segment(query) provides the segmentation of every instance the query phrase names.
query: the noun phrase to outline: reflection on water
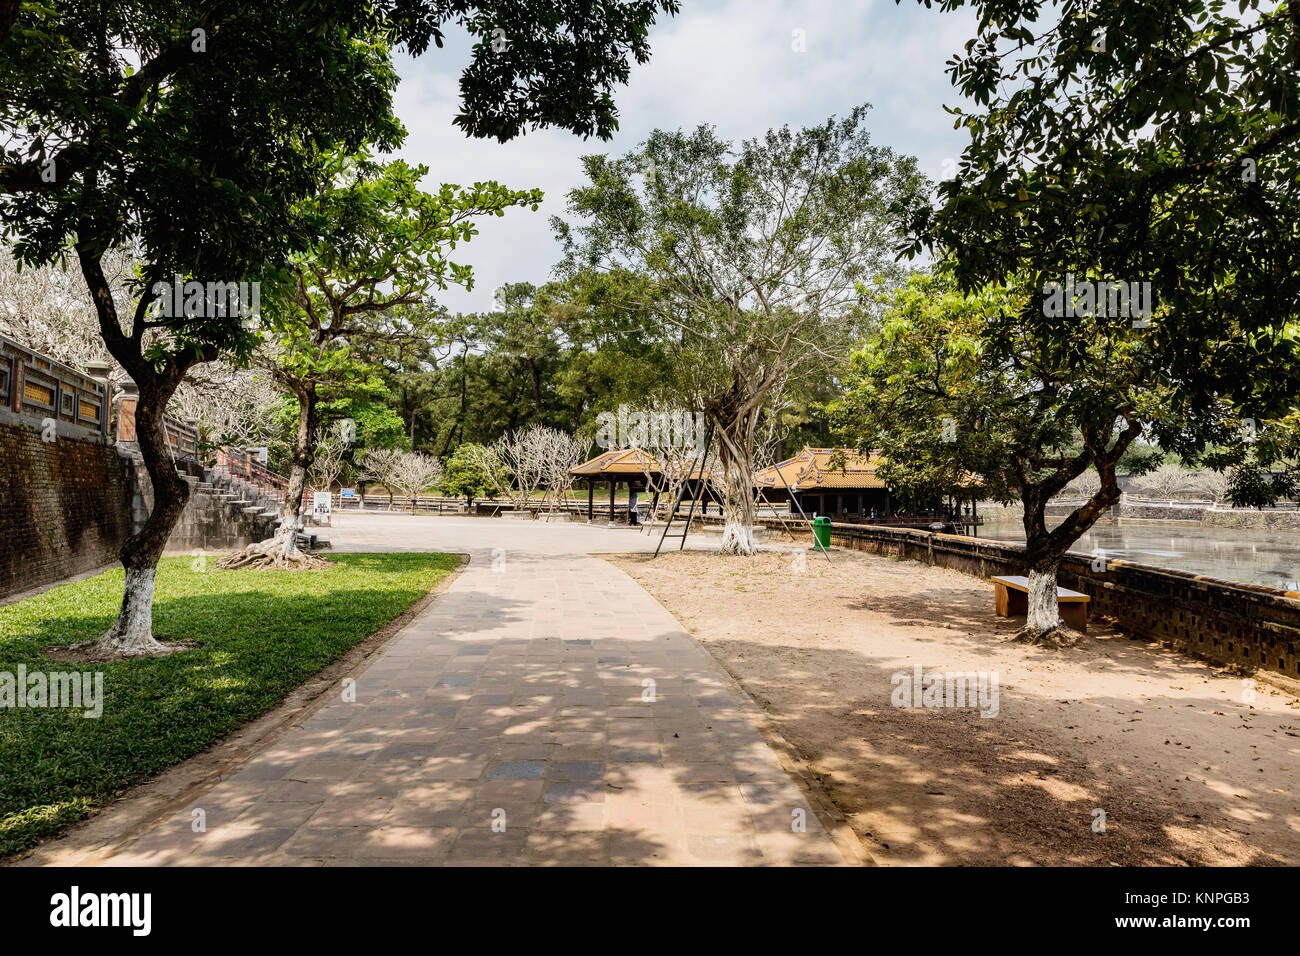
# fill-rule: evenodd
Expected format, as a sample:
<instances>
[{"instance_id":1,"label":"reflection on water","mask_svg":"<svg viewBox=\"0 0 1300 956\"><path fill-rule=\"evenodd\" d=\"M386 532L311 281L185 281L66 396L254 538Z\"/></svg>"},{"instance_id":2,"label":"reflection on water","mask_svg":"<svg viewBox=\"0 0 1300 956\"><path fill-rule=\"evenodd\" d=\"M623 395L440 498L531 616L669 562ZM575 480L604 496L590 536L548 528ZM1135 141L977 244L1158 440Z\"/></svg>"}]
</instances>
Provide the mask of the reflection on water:
<instances>
[{"instance_id":1,"label":"reflection on water","mask_svg":"<svg viewBox=\"0 0 1300 956\"><path fill-rule=\"evenodd\" d=\"M1235 581L1294 591L1300 589L1300 532L1288 531L1203 527L1195 524L1172 523L1159 525L1125 523L1117 525L1096 526L1080 538L1071 550L1092 556L1099 550L1108 558L1180 570ZM978 529L981 538L1024 543L1023 526L1015 519L992 521Z\"/></svg>"}]
</instances>

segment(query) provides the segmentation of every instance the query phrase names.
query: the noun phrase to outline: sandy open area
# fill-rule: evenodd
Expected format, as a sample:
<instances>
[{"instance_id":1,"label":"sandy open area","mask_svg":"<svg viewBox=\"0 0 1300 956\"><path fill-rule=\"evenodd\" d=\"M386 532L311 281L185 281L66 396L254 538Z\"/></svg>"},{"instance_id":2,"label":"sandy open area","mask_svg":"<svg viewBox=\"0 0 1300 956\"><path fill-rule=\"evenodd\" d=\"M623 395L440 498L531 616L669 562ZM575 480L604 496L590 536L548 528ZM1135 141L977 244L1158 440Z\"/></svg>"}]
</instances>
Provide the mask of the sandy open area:
<instances>
[{"instance_id":1,"label":"sandy open area","mask_svg":"<svg viewBox=\"0 0 1300 956\"><path fill-rule=\"evenodd\" d=\"M1017 625L994 615L991 584L955 571L858 553L835 551L830 566L821 555L767 552L749 559L686 551L651 560L641 555L609 557L661 601L704 644L762 707L802 761L801 766L882 865L978 864L1211 865L1300 864L1300 700L1149 643L1128 639L1097 619L1075 649L1039 649L1008 640ZM974 672L998 676L996 717L968 707L893 707L891 676L920 664L925 672ZM1105 832L1094 832L1099 810L1104 812Z\"/></svg>"}]
</instances>

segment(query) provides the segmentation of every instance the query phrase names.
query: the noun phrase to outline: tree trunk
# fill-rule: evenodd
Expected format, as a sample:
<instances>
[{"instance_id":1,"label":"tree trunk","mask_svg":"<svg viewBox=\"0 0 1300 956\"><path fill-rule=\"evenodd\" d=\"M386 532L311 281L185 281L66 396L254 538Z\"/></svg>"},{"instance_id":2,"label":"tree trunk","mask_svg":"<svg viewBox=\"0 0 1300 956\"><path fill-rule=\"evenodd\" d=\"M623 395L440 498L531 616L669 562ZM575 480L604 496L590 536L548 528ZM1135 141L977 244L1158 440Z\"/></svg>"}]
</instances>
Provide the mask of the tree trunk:
<instances>
[{"instance_id":1,"label":"tree trunk","mask_svg":"<svg viewBox=\"0 0 1300 956\"><path fill-rule=\"evenodd\" d=\"M1057 563L1052 562L1029 568L1028 575L1027 618L1024 636L1029 639L1040 640L1064 625L1059 613L1059 604L1057 596Z\"/></svg>"},{"instance_id":2,"label":"tree trunk","mask_svg":"<svg viewBox=\"0 0 1300 956\"><path fill-rule=\"evenodd\" d=\"M721 443L720 449L724 478L724 499L722 508L724 523L721 552L730 555L754 555L757 550L754 537L756 514L753 485L752 450L743 429L727 432Z\"/></svg>"},{"instance_id":3,"label":"tree trunk","mask_svg":"<svg viewBox=\"0 0 1300 956\"><path fill-rule=\"evenodd\" d=\"M1026 534L1026 560L1028 584L1026 624L1016 637L1030 643L1050 643L1063 623L1059 615L1056 575L1065 548L1046 530L1045 511L1050 495L1038 486L1028 485L1020 490L1024 507L1023 523Z\"/></svg>"},{"instance_id":4,"label":"tree trunk","mask_svg":"<svg viewBox=\"0 0 1300 956\"><path fill-rule=\"evenodd\" d=\"M95 643L98 650L124 656L149 656L165 652L166 648L152 636L152 605L156 575L156 567L127 567L125 569L124 597L116 623Z\"/></svg>"},{"instance_id":5,"label":"tree trunk","mask_svg":"<svg viewBox=\"0 0 1300 956\"><path fill-rule=\"evenodd\" d=\"M302 501L308 473L314 460L315 444L319 424L318 417L318 398L315 385L309 385L298 391L299 411L298 422L291 451L291 461L286 496L281 513L281 522L275 538L282 541L286 556L297 552L297 535L302 527Z\"/></svg>"},{"instance_id":6,"label":"tree trunk","mask_svg":"<svg viewBox=\"0 0 1300 956\"><path fill-rule=\"evenodd\" d=\"M326 567L328 563L298 548L298 535L302 528L302 502L308 472L314 460L315 440L318 429L318 399L315 386L298 387L299 413L298 424L291 448L291 460L285 497L276 533L269 539L251 544L219 561L216 567L227 570L254 567L298 568L317 569Z\"/></svg>"},{"instance_id":7,"label":"tree trunk","mask_svg":"<svg viewBox=\"0 0 1300 956\"><path fill-rule=\"evenodd\" d=\"M170 394L166 388L146 380L138 383L140 396L136 412L136 440L152 486L153 506L143 527L126 541L119 554L125 571L124 596L117 621L96 643L96 650L124 656L146 656L165 653L167 649L152 636L152 607L157 565L172 530L182 515L190 494L189 484L178 475L163 433L163 412Z\"/></svg>"},{"instance_id":8,"label":"tree trunk","mask_svg":"<svg viewBox=\"0 0 1300 956\"><path fill-rule=\"evenodd\" d=\"M141 338L122 333L114 301L102 268L99 247L89 228L79 236L76 246L79 263L94 305L102 339L109 352L131 375L139 390L135 421L137 446L150 479L153 501L150 513L140 530L127 539L119 554L125 573L124 597L116 623L90 647L95 654L130 656L156 655L169 650L152 636L152 604L157 565L169 536L184 511L190 492L189 484L179 476L164 437L163 423L166 406L188 369L194 364L215 360L218 352L210 348L170 355L162 366L143 359ZM137 332L145 320L149 301L143 297L136 305L134 321ZM155 267L152 279L160 278Z\"/></svg>"}]
</instances>

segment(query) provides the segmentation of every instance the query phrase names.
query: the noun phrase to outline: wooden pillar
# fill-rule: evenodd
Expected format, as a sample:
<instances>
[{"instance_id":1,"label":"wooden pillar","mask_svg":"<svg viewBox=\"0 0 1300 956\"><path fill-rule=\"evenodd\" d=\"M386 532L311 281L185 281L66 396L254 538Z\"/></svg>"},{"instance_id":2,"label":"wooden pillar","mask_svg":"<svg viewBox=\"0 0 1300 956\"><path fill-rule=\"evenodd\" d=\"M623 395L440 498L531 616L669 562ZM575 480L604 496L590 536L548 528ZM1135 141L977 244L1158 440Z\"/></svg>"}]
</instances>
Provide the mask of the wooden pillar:
<instances>
[{"instance_id":1,"label":"wooden pillar","mask_svg":"<svg viewBox=\"0 0 1300 956\"><path fill-rule=\"evenodd\" d=\"M126 382L117 398L117 407L116 416L117 428L115 438L117 442L134 442L136 438L135 418L138 401L138 390L133 382Z\"/></svg>"},{"instance_id":2,"label":"wooden pillar","mask_svg":"<svg viewBox=\"0 0 1300 956\"><path fill-rule=\"evenodd\" d=\"M653 493L650 511L650 519L652 522L657 514L657 507L661 491L657 489Z\"/></svg>"},{"instance_id":3,"label":"wooden pillar","mask_svg":"<svg viewBox=\"0 0 1300 956\"><path fill-rule=\"evenodd\" d=\"M10 386L10 409L17 414L22 411L25 386L25 374L24 359L22 354L15 353L13 357L12 376Z\"/></svg>"},{"instance_id":4,"label":"wooden pillar","mask_svg":"<svg viewBox=\"0 0 1300 956\"><path fill-rule=\"evenodd\" d=\"M615 519L615 497L616 481L610 478L609 487L609 518L611 524Z\"/></svg>"},{"instance_id":5,"label":"wooden pillar","mask_svg":"<svg viewBox=\"0 0 1300 956\"><path fill-rule=\"evenodd\" d=\"M593 521L594 499L594 480L588 479L588 500L587 517L589 522Z\"/></svg>"}]
</instances>

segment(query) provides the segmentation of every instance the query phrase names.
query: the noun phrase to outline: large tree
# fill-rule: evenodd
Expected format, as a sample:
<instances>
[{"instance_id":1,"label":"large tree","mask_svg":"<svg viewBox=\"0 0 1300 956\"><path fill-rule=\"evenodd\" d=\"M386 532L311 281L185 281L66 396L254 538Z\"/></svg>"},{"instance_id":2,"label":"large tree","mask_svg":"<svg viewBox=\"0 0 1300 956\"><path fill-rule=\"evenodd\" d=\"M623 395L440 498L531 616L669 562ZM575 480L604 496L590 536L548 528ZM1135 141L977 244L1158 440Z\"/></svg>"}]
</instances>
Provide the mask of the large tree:
<instances>
[{"instance_id":1,"label":"large tree","mask_svg":"<svg viewBox=\"0 0 1300 956\"><path fill-rule=\"evenodd\" d=\"M572 433L589 426L597 413L640 402L671 374L663 343L646 336L644 325L621 311L603 308L594 289L573 283L549 283L538 288L524 282L503 286L493 311L452 317L444 326L446 341L423 356L413 355L389 380L403 416L412 424L412 443L430 447L445 456L460 443L486 443L505 433L536 424L546 424Z\"/></svg>"},{"instance_id":2,"label":"large tree","mask_svg":"<svg viewBox=\"0 0 1300 956\"><path fill-rule=\"evenodd\" d=\"M589 183L570 192L569 209L575 224L556 219L555 229L567 248L565 267L571 277L594 272L624 277L615 290L621 307L642 323L645 333L670 347L680 404L703 411L713 423L725 479L723 553L753 554L756 513L752 480L756 431L770 395L788 382L825 376L844 358L864 317L864 287L893 281L901 274L890 251L897 240L888 224L897 207L910 199L921 183L914 161L869 143L863 106L844 118L797 130L784 127L734 146L708 126L690 133L655 131L640 148L618 159L591 155L583 160Z\"/></svg>"},{"instance_id":3,"label":"large tree","mask_svg":"<svg viewBox=\"0 0 1300 956\"><path fill-rule=\"evenodd\" d=\"M1025 307L1026 294L993 286L965 295L943 271L916 276L892 296L881 328L855 356L844 396L833 406L849 441L884 453L882 476L897 492L923 505L977 481L986 500L1023 501L1030 599L1026 638L1039 642L1052 639L1058 624L1056 572L1065 551L1120 498L1115 476L1120 459L1143 432L1159 425L1170 428L1196 424L1171 420L1178 410L1167 402L1172 384L1159 368L1156 355L1128 320L1110 321L1096 315L1053 324ZM1101 479L1088 499L1052 529L1047 528L1046 504L1091 468Z\"/></svg>"},{"instance_id":4,"label":"large tree","mask_svg":"<svg viewBox=\"0 0 1300 956\"><path fill-rule=\"evenodd\" d=\"M292 395L297 411L285 500L277 533L268 541L256 542L219 563L219 567L244 568L253 560L272 566L319 566L319 560L301 552L296 543L301 526L302 497L320 437L322 400L345 394L374 378L376 365L396 343L425 341L438 335L443 312L428 306L429 295L452 284L473 285L470 267L450 260L450 251L476 235L475 217L501 215L512 205L538 205L541 191L514 191L489 181L465 188L444 184L437 193L425 193L417 185L429 170L399 161L380 165L364 157L343 161L329 187L305 203L304 216L322 223L322 238L290 264L293 290L273 307L272 345L264 352L271 375Z\"/></svg>"},{"instance_id":5,"label":"large tree","mask_svg":"<svg viewBox=\"0 0 1300 956\"><path fill-rule=\"evenodd\" d=\"M171 396L189 369L226 353L239 357L256 344L250 327L219 309L197 309L202 314L150 315L154 285L177 276L205 283L258 279L309 243L312 225L296 215L299 202L323 185L318 157L329 151L395 147L402 132L389 107L396 78L388 58L390 43L405 43L415 55L441 40L447 23L465 28L477 41L461 80L462 114L455 120L469 135L506 140L534 126L557 125L583 135L609 136L618 121L610 90L628 77L629 61L648 58L647 29L660 11L676 13L676 0L524 0L487 4L456 0L308 1L292 5L162 0L64 0L52 4L21 2L0 8L0 215L17 257L30 265L50 264L72 250L91 294L105 346L140 388L136 437L153 486L154 507L145 525L122 549L127 584L119 619L100 642L102 652L139 656L165 650L152 636L152 594L157 561L189 495L165 452L161 418ZM118 310L102 266L104 256L120 245L135 249L143 263L134 308Z\"/></svg>"},{"instance_id":6,"label":"large tree","mask_svg":"<svg viewBox=\"0 0 1300 956\"><path fill-rule=\"evenodd\" d=\"M892 296L881 328L855 356L844 396L833 405L836 419L851 442L881 451L887 460L881 474L893 487L919 501L934 500L976 481L985 499L1022 502L1029 595L1025 639L1040 643L1061 639L1055 577L1063 555L1120 497L1118 476L1122 462L1135 476L1159 467L1166 455L1158 446L1134 456L1140 440L1167 437L1185 447L1212 450L1236 424L1230 404L1212 393L1228 387L1211 371L1192 378L1171 374L1158 339L1128 317L1086 314L1057 318L1045 316L1037 291L991 286L965 294L942 266L935 273L915 276ZM1088 475L1085 500L1049 528L1048 502ZM1232 350L1235 333L1229 329L1219 338L1202 340L1208 355ZM1212 401L1208 415L1187 398L1209 388ZM1153 326L1163 326L1172 319L1161 310L1152 317Z\"/></svg>"},{"instance_id":7,"label":"large tree","mask_svg":"<svg viewBox=\"0 0 1300 956\"><path fill-rule=\"evenodd\" d=\"M395 146L400 129L388 108L395 80L377 18L362 4L248 5L67 3L52 7L22 3L14 28L0 48L0 126L11 138L0 158L0 210L18 258L32 265L57 261L71 247L96 309L100 334L108 350L140 389L136 426L138 446L152 484L153 507L148 519L122 548L126 590L118 620L99 643L102 653L147 654L164 650L152 636L152 595L157 561L188 497L188 486L175 471L163 437L163 414L175 390L193 365L247 352L256 339L247 321L203 297L159 312L154 289L178 276L204 284L259 280L305 232L293 205L317 183L320 148L354 149L367 140ZM133 299L124 305L113 296L103 263L111 249L130 246L141 263Z\"/></svg>"},{"instance_id":8,"label":"large tree","mask_svg":"<svg viewBox=\"0 0 1300 956\"><path fill-rule=\"evenodd\" d=\"M910 213L911 252L926 247L950 259L959 291L979 295L989 283L1014 288L1020 295L970 333L978 346L1015 364L1005 372L1011 398L1033 402L1038 419L1052 426L1024 459L1027 535L1037 507L1031 487L1050 494L1070 479L1067 472L1092 466L1102 479L1097 506L1116 495L1113 452L1140 434L1187 461L1226 449L1256 465L1246 421L1282 420L1300 388L1295 329L1300 292L1300 70L1300 6L1243 0L1234 4L1196 0L1071 0L1051 5L1037 0L941 0L944 10L970 5L978 13L978 33L950 63L953 84L973 106L951 110L970 135L955 176L939 185L937 200ZM1054 562L1099 511L1094 506L1047 535L1037 527L1029 547L1032 633L1048 635L1056 628ZM1061 426L1068 422L1084 430L1076 456L1060 457ZM1120 387L1128 368L1149 370L1149 381ZM1113 363L1093 395L1098 362L1109 348ZM1159 395L1159 409L1134 404L1138 393Z\"/></svg>"}]
</instances>

